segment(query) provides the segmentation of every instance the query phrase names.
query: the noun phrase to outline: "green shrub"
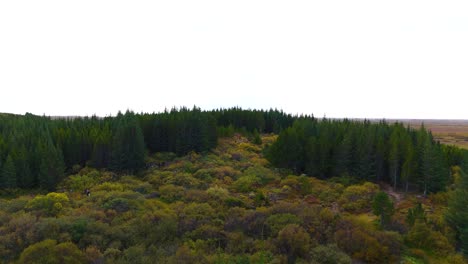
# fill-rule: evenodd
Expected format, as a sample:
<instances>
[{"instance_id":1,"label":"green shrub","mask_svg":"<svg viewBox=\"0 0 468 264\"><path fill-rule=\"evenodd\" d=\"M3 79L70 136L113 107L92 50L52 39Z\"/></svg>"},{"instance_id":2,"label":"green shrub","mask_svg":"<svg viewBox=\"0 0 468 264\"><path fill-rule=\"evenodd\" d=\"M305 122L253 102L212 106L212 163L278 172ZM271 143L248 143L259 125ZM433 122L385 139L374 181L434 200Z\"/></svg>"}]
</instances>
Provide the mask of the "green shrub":
<instances>
[{"instance_id":1,"label":"green shrub","mask_svg":"<svg viewBox=\"0 0 468 264\"><path fill-rule=\"evenodd\" d=\"M249 192L260 186L261 181L257 176L251 175L247 175L249 176L243 176L241 177L233 183L233 189L239 192Z\"/></svg>"},{"instance_id":2,"label":"green shrub","mask_svg":"<svg viewBox=\"0 0 468 264\"><path fill-rule=\"evenodd\" d=\"M274 237L278 234L279 231L289 224L302 224L302 223L301 219L297 216L289 213L285 213L283 214L274 214L268 217L266 221L266 225L267 225L271 233L271 236Z\"/></svg>"},{"instance_id":3,"label":"green shrub","mask_svg":"<svg viewBox=\"0 0 468 264\"><path fill-rule=\"evenodd\" d=\"M68 207L70 202L66 194L62 193L57 193L53 192L46 195L39 195L35 197L35 198L28 202L26 208L30 210L35 210L45 214L49 216L56 216L64 210L64 208Z\"/></svg>"},{"instance_id":4,"label":"green shrub","mask_svg":"<svg viewBox=\"0 0 468 264\"><path fill-rule=\"evenodd\" d=\"M323 264L350 264L352 263L352 259L342 251L335 245L319 245L311 250L310 253L310 257L312 261L312 263Z\"/></svg>"},{"instance_id":5,"label":"green shrub","mask_svg":"<svg viewBox=\"0 0 468 264\"><path fill-rule=\"evenodd\" d=\"M34 244L25 249L22 253L18 262L19 263L36 263L59 264L66 263L75 264L86 263L86 259L84 255L75 244L69 242L57 244L56 240L44 240L44 241Z\"/></svg>"},{"instance_id":6,"label":"green shrub","mask_svg":"<svg viewBox=\"0 0 468 264\"><path fill-rule=\"evenodd\" d=\"M343 192L338 202L339 202L343 209L347 210L347 211L356 213L366 211L371 209L371 206L374 195L378 192L379 188L376 184L367 182L362 185L352 185L346 188Z\"/></svg>"},{"instance_id":7,"label":"green shrub","mask_svg":"<svg viewBox=\"0 0 468 264\"><path fill-rule=\"evenodd\" d=\"M159 188L160 198L166 202L173 202L181 200L184 194L185 190L186 189L180 186L170 185L164 185Z\"/></svg>"},{"instance_id":8,"label":"green shrub","mask_svg":"<svg viewBox=\"0 0 468 264\"><path fill-rule=\"evenodd\" d=\"M241 207L245 206L245 204L241 199L233 197L229 197L225 199L224 202L228 207Z\"/></svg>"},{"instance_id":9,"label":"green shrub","mask_svg":"<svg viewBox=\"0 0 468 264\"><path fill-rule=\"evenodd\" d=\"M103 208L107 209L111 209L116 211L120 213L128 211L136 208L128 199L117 197L118 198L114 198L106 202L103 206Z\"/></svg>"},{"instance_id":10,"label":"green shrub","mask_svg":"<svg viewBox=\"0 0 468 264\"><path fill-rule=\"evenodd\" d=\"M229 197L229 191L226 189L221 187L215 186L213 187L211 187L206 190L207 193L210 197L222 200L224 200Z\"/></svg>"},{"instance_id":11,"label":"green shrub","mask_svg":"<svg viewBox=\"0 0 468 264\"><path fill-rule=\"evenodd\" d=\"M405 238L405 241L407 245L413 248L417 248L425 250L436 253L438 255L445 256L455 251L454 249L446 237L437 231L433 231L425 222L418 220L409 231Z\"/></svg>"}]
</instances>

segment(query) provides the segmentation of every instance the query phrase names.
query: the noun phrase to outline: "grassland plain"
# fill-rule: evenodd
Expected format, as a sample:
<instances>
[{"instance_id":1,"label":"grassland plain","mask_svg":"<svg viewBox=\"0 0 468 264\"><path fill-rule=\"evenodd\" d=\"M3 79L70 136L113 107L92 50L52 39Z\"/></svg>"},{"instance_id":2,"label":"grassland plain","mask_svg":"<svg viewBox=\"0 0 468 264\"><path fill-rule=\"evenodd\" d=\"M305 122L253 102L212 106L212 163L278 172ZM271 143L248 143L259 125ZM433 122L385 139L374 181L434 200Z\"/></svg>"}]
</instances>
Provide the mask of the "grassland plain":
<instances>
[{"instance_id":1,"label":"grassland plain","mask_svg":"<svg viewBox=\"0 0 468 264\"><path fill-rule=\"evenodd\" d=\"M455 145L464 149L468 149L468 120L410 120L406 121L410 126L415 127L419 126L423 123L430 130L431 130L436 140L438 140L444 144Z\"/></svg>"},{"instance_id":2,"label":"grassland plain","mask_svg":"<svg viewBox=\"0 0 468 264\"><path fill-rule=\"evenodd\" d=\"M468 149L468 120L460 120L438 119L387 119L388 123L399 122L408 125L413 128L419 128L422 124L433 133L435 139L439 141L444 144L453 145L457 146L461 148Z\"/></svg>"}]
</instances>

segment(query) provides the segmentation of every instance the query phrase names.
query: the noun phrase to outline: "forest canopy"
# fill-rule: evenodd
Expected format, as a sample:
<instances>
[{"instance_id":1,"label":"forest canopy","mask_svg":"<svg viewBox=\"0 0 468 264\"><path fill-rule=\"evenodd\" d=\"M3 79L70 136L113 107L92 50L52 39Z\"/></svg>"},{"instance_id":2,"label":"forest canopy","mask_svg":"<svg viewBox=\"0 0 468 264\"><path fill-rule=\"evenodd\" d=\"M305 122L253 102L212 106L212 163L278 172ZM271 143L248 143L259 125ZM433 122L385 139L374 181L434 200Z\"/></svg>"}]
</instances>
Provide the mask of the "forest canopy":
<instances>
[{"instance_id":1,"label":"forest canopy","mask_svg":"<svg viewBox=\"0 0 468 264\"><path fill-rule=\"evenodd\" d=\"M89 165L93 167L110 169L116 172L136 172L145 167L145 158L148 153L163 152L173 152L180 156L192 152L205 152L216 146L218 135L231 135L236 131L242 131L246 133L267 133L278 132L291 125L295 117L278 110L261 111L236 108L207 111L194 107L193 109L182 108L153 114L136 114L130 111L120 113L114 117L93 117L54 118L29 114L23 115L0 114L0 188L28 188L39 187L44 189L53 190L58 182L76 166L82 167Z\"/></svg>"},{"instance_id":2,"label":"forest canopy","mask_svg":"<svg viewBox=\"0 0 468 264\"><path fill-rule=\"evenodd\" d=\"M449 167L461 163L462 151L454 147L439 144L423 126L418 130L406 128L401 124L375 123L364 121L317 119L312 116L294 116L278 110L246 110L235 108L205 111L195 107L191 109L183 108L151 114L144 113L138 114L128 111L113 117L89 117L55 118L30 115L0 115L0 188L29 188L38 187L51 190L76 166L83 167L89 165L96 168L104 168L119 172L136 172L145 167L145 158L149 153L172 152L180 156L193 151L199 153L208 151L216 146L218 137L231 136L237 131L259 140L258 133L280 133L278 140L268 148L267 156L274 166L292 169L296 172L324 178L346 176L369 181L385 181L400 189L417 188L425 192L443 190L448 181Z\"/></svg>"},{"instance_id":3,"label":"forest canopy","mask_svg":"<svg viewBox=\"0 0 468 264\"><path fill-rule=\"evenodd\" d=\"M388 124L384 121L377 123L372 123L368 121L360 122L348 120L319 120L311 118L303 118L298 120L290 127L281 132L276 142L268 149L267 156L274 166L291 169L298 173L304 173L325 179L338 176L376 182L386 182L392 185L394 189L400 188L406 191L411 187L426 193L444 190L450 179L450 167L461 164L463 160L463 150L450 146L443 145L435 141L430 131L426 130L423 125L417 130L404 126L400 123Z\"/></svg>"},{"instance_id":4,"label":"forest canopy","mask_svg":"<svg viewBox=\"0 0 468 264\"><path fill-rule=\"evenodd\" d=\"M317 119L312 116L293 116L277 110L262 111L237 108L203 111L195 107L191 109L181 108L154 114L126 112L113 117L85 117L63 118L28 115L0 115L0 263L30 263L35 260L53 263L237 263L467 263L463 254L468 254L467 151L438 143L424 126L414 129L395 123L359 120Z\"/></svg>"}]
</instances>

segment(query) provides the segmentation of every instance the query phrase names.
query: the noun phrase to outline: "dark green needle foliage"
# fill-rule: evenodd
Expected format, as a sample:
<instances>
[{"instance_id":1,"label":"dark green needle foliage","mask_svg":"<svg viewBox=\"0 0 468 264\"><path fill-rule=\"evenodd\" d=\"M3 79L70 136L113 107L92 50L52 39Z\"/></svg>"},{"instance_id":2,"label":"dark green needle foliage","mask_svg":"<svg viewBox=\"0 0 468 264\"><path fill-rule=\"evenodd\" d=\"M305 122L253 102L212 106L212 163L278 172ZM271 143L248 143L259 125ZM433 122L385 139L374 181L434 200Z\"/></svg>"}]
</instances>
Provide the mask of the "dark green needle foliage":
<instances>
[{"instance_id":1,"label":"dark green needle foliage","mask_svg":"<svg viewBox=\"0 0 468 264\"><path fill-rule=\"evenodd\" d=\"M468 175L466 172L467 167L467 163L461 171L461 175L460 181L457 185L455 191L453 192L449 201L449 208L446 217L447 220L456 231L457 237L458 245L464 254L468 256Z\"/></svg>"},{"instance_id":2,"label":"dark green needle foliage","mask_svg":"<svg viewBox=\"0 0 468 264\"><path fill-rule=\"evenodd\" d=\"M136 117L132 112L127 111L124 115L119 114L117 124L116 122L115 134L113 140L111 159L112 161L111 168L116 171L127 172L133 172L141 169L144 165L145 151L145 147L143 135L140 126Z\"/></svg>"},{"instance_id":3,"label":"dark green needle foliage","mask_svg":"<svg viewBox=\"0 0 468 264\"><path fill-rule=\"evenodd\" d=\"M372 206L373 212L376 215L380 217L380 223L382 227L383 227L389 224L392 216L394 212L394 207L393 203L390 198L386 193L381 191L376 194L373 200Z\"/></svg>"},{"instance_id":4,"label":"dark green needle foliage","mask_svg":"<svg viewBox=\"0 0 468 264\"><path fill-rule=\"evenodd\" d=\"M138 114L128 111L115 117L95 117L53 118L29 114L23 115L0 114L0 164L7 169L7 178L2 175L1 187L16 186L22 188L40 187L50 190L67 174L78 168L90 165L97 168L110 169L116 172L134 172L144 167L145 155L157 152L172 152L180 156L193 151L200 153L209 151L218 144L218 135L241 133L252 136L253 143L261 144L260 134L279 133L279 138L275 143L267 145L266 155L273 165L325 179L345 175L357 180L380 181L387 182L396 188L411 190L417 189L426 193L444 190L449 178L449 166L460 164L460 151L453 147L443 146L435 142L431 134L423 127L419 130L409 129L400 124L374 123L363 121L316 119L309 115L294 116L275 109L265 110L245 110L237 107L207 111L195 107L166 110L160 113L144 113Z\"/></svg>"},{"instance_id":5,"label":"dark green needle foliage","mask_svg":"<svg viewBox=\"0 0 468 264\"><path fill-rule=\"evenodd\" d=\"M431 133L422 126L419 130L408 128L399 123L389 124L385 122L373 123L366 121L332 120L318 120L313 118L300 118L291 126L280 133L277 141L270 146L267 152L267 157L274 166L291 169L298 173L305 173L311 176L327 179L333 177L347 175L361 181L363 180L389 183L394 189L413 190L421 191L426 194L444 190L450 178L450 172L449 167L460 163L462 151L452 146L443 146L434 140Z\"/></svg>"},{"instance_id":6,"label":"dark green needle foliage","mask_svg":"<svg viewBox=\"0 0 468 264\"><path fill-rule=\"evenodd\" d=\"M13 162L12 157L9 155L6 160L5 165L4 163L3 167L0 172L1 179L0 181L1 187L6 188L13 188L17 187L17 179L15 166Z\"/></svg>"},{"instance_id":7,"label":"dark green needle foliage","mask_svg":"<svg viewBox=\"0 0 468 264\"><path fill-rule=\"evenodd\" d=\"M452 166L464 164L463 150L439 144L426 128L412 129L402 125L358 120L316 119L312 116L292 116L277 110L259 111L236 108L207 111L195 107L175 109L158 113L134 113L130 111L110 117L54 117L0 114L0 263L381 263L465 263L460 252L468 253L468 180L466 167ZM375 183L398 190L381 192ZM398 202L395 210L391 198L395 196ZM375 219L380 219L380 228L376 228ZM441 216L446 211L446 222Z\"/></svg>"},{"instance_id":8,"label":"dark green needle foliage","mask_svg":"<svg viewBox=\"0 0 468 264\"><path fill-rule=\"evenodd\" d=\"M406 219L408 224L412 227L416 222L417 221L426 222L426 217L425 212L423 208L421 203L419 203L413 208L411 208L408 210L407 219Z\"/></svg>"}]
</instances>

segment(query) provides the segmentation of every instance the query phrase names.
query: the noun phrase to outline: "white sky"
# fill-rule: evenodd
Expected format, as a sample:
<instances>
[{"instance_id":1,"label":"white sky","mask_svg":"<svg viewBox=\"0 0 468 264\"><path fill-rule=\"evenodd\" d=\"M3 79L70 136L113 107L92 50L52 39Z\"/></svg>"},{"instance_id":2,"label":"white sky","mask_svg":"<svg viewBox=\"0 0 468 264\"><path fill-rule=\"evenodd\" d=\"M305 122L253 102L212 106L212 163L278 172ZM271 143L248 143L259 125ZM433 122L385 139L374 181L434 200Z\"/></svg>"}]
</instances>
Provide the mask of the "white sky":
<instances>
[{"instance_id":1,"label":"white sky","mask_svg":"<svg viewBox=\"0 0 468 264\"><path fill-rule=\"evenodd\" d=\"M268 1L242 0L231 1L173 0L159 1L43 0L39 1L1 0L0 5L0 112L26 113L53 115L106 115L130 108L136 111L154 112L175 106L199 106L205 109L236 106L247 108L265 108L276 107L292 113L311 113L319 117L435 118L468 119L468 1L395 0L387 1L372 0Z\"/></svg>"}]
</instances>

